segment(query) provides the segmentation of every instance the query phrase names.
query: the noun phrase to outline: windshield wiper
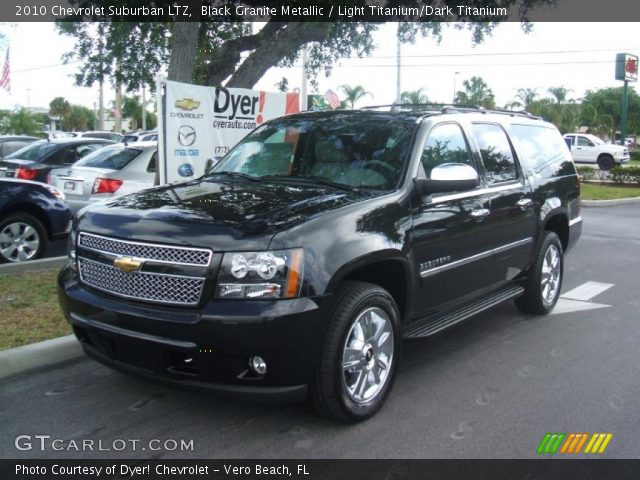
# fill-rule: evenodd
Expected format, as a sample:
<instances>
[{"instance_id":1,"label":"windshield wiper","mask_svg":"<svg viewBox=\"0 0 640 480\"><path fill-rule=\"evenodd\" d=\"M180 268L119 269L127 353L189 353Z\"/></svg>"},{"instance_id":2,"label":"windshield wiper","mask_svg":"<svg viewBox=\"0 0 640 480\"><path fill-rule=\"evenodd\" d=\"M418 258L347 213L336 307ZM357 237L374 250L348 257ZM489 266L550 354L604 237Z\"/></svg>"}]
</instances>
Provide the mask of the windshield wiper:
<instances>
[{"instance_id":1,"label":"windshield wiper","mask_svg":"<svg viewBox=\"0 0 640 480\"><path fill-rule=\"evenodd\" d=\"M305 181L311 183L319 184L333 187L339 189L353 192L357 192L360 190L356 187L352 186L333 181L324 177L309 175L291 174L286 175L267 175L260 178L266 179L270 179L285 180L290 179L296 181Z\"/></svg>"},{"instance_id":2,"label":"windshield wiper","mask_svg":"<svg viewBox=\"0 0 640 480\"><path fill-rule=\"evenodd\" d=\"M247 174L241 172L227 171L220 171L218 172L211 172L206 175L206 177L216 176L221 175L237 178L241 178L256 182L260 182L262 177L257 177Z\"/></svg>"}]
</instances>

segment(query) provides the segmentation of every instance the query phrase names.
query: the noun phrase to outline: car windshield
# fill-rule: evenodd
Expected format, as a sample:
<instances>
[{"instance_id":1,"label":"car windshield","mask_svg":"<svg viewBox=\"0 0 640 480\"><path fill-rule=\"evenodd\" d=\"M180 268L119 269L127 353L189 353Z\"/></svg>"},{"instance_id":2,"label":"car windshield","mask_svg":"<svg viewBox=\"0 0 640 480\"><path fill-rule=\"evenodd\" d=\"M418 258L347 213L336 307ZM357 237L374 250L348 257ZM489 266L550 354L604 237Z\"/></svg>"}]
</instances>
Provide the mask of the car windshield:
<instances>
[{"instance_id":1,"label":"car windshield","mask_svg":"<svg viewBox=\"0 0 640 480\"><path fill-rule=\"evenodd\" d=\"M20 149L9 155L4 159L21 159L26 160L39 161L58 148L59 144L52 143L43 140L32 143L25 147Z\"/></svg>"},{"instance_id":2,"label":"car windshield","mask_svg":"<svg viewBox=\"0 0 640 480\"><path fill-rule=\"evenodd\" d=\"M142 152L141 150L132 148L103 148L91 153L74 164L74 167L78 166L109 169L119 170L123 168L128 164Z\"/></svg>"},{"instance_id":3,"label":"car windshield","mask_svg":"<svg viewBox=\"0 0 640 480\"><path fill-rule=\"evenodd\" d=\"M211 175L229 172L271 179L287 179L293 181L322 181L352 187L390 190L397 186L403 174L411 143L411 139L417 125L414 121L390 116L365 117L351 113L324 117L284 118L263 125L247 136L212 170Z\"/></svg>"}]
</instances>

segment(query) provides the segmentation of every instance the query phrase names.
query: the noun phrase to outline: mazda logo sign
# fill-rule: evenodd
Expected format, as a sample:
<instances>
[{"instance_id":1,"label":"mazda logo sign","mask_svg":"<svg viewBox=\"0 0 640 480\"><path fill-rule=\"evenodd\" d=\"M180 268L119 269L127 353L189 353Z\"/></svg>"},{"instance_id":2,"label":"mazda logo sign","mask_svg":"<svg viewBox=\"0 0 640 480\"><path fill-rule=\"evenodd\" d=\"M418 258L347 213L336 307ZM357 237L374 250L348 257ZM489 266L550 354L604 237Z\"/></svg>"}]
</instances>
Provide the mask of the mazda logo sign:
<instances>
[{"instance_id":1,"label":"mazda logo sign","mask_svg":"<svg viewBox=\"0 0 640 480\"><path fill-rule=\"evenodd\" d=\"M178 133L178 141L182 146L187 147L193 145L196 139L196 134L194 128L188 125L184 125L179 128Z\"/></svg>"}]
</instances>

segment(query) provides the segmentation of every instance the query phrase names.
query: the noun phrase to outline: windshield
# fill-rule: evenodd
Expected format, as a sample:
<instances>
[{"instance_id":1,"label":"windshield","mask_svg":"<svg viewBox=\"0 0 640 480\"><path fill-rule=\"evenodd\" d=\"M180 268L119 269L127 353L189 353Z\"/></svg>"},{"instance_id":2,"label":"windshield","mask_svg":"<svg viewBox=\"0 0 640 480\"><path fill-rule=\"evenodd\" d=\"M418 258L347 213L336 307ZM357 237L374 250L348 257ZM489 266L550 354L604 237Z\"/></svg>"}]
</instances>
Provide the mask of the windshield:
<instances>
[{"instance_id":1,"label":"windshield","mask_svg":"<svg viewBox=\"0 0 640 480\"><path fill-rule=\"evenodd\" d=\"M606 143L598 137L593 135L587 135L588 138L596 145L601 145Z\"/></svg>"},{"instance_id":2,"label":"windshield","mask_svg":"<svg viewBox=\"0 0 640 480\"><path fill-rule=\"evenodd\" d=\"M74 167L79 166L99 168L120 170L129 163L143 151L132 148L119 148L106 148L100 149L86 156L74 164Z\"/></svg>"},{"instance_id":3,"label":"windshield","mask_svg":"<svg viewBox=\"0 0 640 480\"><path fill-rule=\"evenodd\" d=\"M5 159L21 159L26 160L39 161L58 148L59 144L52 143L42 140L30 144L27 146L5 157Z\"/></svg>"},{"instance_id":4,"label":"windshield","mask_svg":"<svg viewBox=\"0 0 640 480\"><path fill-rule=\"evenodd\" d=\"M278 177L294 179L320 179L351 187L391 189L396 187L402 176L416 123L392 116L364 117L351 113L318 118L292 119L283 118L264 125L247 136L213 169L211 173L234 172L257 177Z\"/></svg>"}]
</instances>

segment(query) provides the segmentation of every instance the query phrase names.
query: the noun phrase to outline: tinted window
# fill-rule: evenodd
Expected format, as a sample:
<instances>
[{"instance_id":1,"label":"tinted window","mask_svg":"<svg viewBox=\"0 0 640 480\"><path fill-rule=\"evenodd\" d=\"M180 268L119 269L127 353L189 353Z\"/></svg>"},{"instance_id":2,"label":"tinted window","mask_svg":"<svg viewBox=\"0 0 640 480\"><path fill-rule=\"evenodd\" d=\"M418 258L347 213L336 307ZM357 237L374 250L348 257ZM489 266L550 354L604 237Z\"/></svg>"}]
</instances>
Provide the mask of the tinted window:
<instances>
[{"instance_id":1,"label":"tinted window","mask_svg":"<svg viewBox=\"0 0 640 480\"><path fill-rule=\"evenodd\" d=\"M527 171L538 173L549 164L571 161L571 155L567 145L557 130L542 125L538 126L528 125L513 125L510 130L511 137L517 147L523 168Z\"/></svg>"},{"instance_id":2,"label":"tinted window","mask_svg":"<svg viewBox=\"0 0 640 480\"><path fill-rule=\"evenodd\" d=\"M156 173L157 152L154 152L147 167L146 171L150 173Z\"/></svg>"},{"instance_id":3,"label":"tinted window","mask_svg":"<svg viewBox=\"0 0 640 480\"><path fill-rule=\"evenodd\" d=\"M430 132L421 157L421 164L427 178L430 178L431 170L436 166L447 163L461 163L473 166L467 143L463 133L459 125L451 123L436 125Z\"/></svg>"},{"instance_id":4,"label":"tinted window","mask_svg":"<svg viewBox=\"0 0 640 480\"><path fill-rule=\"evenodd\" d=\"M2 155L5 156L9 155L14 152L32 143L32 140L11 140L2 143L1 148L2 146Z\"/></svg>"},{"instance_id":5,"label":"tinted window","mask_svg":"<svg viewBox=\"0 0 640 480\"><path fill-rule=\"evenodd\" d=\"M41 160L59 147L59 145L43 140L44 141L37 141L21 149L6 157L7 158L23 159L26 160L41 161Z\"/></svg>"},{"instance_id":6,"label":"tinted window","mask_svg":"<svg viewBox=\"0 0 640 480\"><path fill-rule=\"evenodd\" d=\"M493 124L483 124L477 123L472 125L472 129L480 150L485 170L485 176L488 183L491 184L517 179L517 172L514 158L512 150L505 132L500 126Z\"/></svg>"},{"instance_id":7,"label":"tinted window","mask_svg":"<svg viewBox=\"0 0 640 480\"><path fill-rule=\"evenodd\" d=\"M115 149L106 148L98 150L88 155L76 163L76 166L81 166L119 170L123 168L141 153L141 151L133 148Z\"/></svg>"}]
</instances>

